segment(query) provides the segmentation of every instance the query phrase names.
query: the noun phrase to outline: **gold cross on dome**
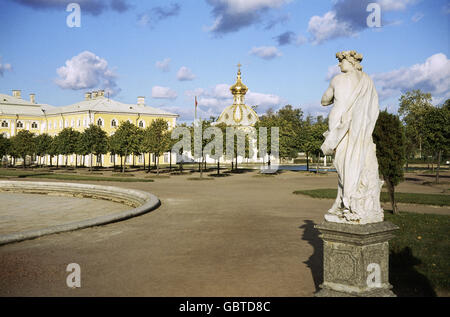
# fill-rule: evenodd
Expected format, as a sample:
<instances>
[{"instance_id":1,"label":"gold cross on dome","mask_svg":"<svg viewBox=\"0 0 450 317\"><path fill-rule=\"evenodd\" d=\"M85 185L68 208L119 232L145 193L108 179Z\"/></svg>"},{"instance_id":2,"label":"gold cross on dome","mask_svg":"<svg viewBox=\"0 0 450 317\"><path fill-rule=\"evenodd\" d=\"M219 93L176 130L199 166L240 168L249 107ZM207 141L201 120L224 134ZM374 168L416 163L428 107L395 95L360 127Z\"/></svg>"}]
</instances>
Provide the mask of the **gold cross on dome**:
<instances>
[{"instance_id":1,"label":"gold cross on dome","mask_svg":"<svg viewBox=\"0 0 450 317\"><path fill-rule=\"evenodd\" d=\"M237 67L240 69L242 65L239 63L238 63Z\"/></svg>"}]
</instances>

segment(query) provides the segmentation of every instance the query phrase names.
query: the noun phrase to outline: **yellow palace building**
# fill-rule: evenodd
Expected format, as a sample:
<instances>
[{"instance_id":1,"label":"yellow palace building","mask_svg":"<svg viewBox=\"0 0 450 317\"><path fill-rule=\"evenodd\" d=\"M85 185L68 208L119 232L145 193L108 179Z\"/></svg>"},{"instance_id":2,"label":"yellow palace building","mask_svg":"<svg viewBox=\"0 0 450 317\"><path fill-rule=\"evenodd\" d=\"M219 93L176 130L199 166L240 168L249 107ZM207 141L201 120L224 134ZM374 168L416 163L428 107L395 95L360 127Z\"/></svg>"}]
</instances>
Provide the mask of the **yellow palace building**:
<instances>
[{"instance_id":1,"label":"yellow palace building","mask_svg":"<svg viewBox=\"0 0 450 317\"><path fill-rule=\"evenodd\" d=\"M10 137L15 135L23 128L37 135L45 133L55 137L62 129L70 127L81 132L91 124L99 125L109 135L114 134L121 121L128 121L143 129L149 126L154 119L161 118L167 121L170 129L175 127L178 115L145 105L145 97L137 97L137 104L125 104L106 97L103 90L85 93L85 99L72 105L60 107L36 103L35 94L30 94L29 100L22 99L20 90L13 90L12 96L0 93L0 133ZM99 162L93 162L93 166L100 162L102 166L112 166L115 160L109 153L98 158ZM134 163L141 166L144 161L144 156L136 157L129 156L126 160L127 164ZM159 158L159 163L169 163L171 153L166 153ZM53 158L52 164L56 164L58 158L63 165L65 161L63 156ZM147 154L144 162L153 162L155 158ZM75 165L75 154L69 157L69 164ZM89 165L90 156L86 156L84 164ZM48 155L45 159L46 164L50 163ZM116 157L115 162L120 162L120 158Z\"/></svg>"}]
</instances>

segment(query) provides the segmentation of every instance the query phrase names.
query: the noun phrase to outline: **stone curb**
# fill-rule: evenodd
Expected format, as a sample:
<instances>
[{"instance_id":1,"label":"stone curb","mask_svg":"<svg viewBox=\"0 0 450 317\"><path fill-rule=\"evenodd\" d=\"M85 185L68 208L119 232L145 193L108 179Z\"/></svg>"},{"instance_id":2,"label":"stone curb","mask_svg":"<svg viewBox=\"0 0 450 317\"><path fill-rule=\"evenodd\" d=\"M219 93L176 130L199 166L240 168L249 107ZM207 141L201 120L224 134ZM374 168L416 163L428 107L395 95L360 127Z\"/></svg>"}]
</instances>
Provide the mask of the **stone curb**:
<instances>
[{"instance_id":1,"label":"stone curb","mask_svg":"<svg viewBox=\"0 0 450 317\"><path fill-rule=\"evenodd\" d=\"M77 197L84 197L104 199L123 203L136 207L132 209L81 221L77 221L41 229L23 231L4 235L0 235L0 245L32 239L51 234L77 230L121 221L147 213L159 207L161 202L155 195L145 192L136 190L107 186L73 183L30 182L12 181L0 181L0 192L13 192L36 193L48 192Z\"/></svg>"}]
</instances>

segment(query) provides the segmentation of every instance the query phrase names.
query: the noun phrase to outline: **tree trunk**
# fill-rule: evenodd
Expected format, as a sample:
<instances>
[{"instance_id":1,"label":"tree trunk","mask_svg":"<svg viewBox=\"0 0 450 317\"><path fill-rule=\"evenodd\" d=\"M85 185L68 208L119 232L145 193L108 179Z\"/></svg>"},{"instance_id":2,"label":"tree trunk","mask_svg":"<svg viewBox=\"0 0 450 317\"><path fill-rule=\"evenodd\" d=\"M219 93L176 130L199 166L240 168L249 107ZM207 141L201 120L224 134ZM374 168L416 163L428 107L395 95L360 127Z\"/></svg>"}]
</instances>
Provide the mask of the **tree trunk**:
<instances>
[{"instance_id":1,"label":"tree trunk","mask_svg":"<svg viewBox=\"0 0 450 317\"><path fill-rule=\"evenodd\" d=\"M235 167L237 171L238 168L238 158L236 155L236 162Z\"/></svg>"},{"instance_id":2,"label":"tree trunk","mask_svg":"<svg viewBox=\"0 0 450 317\"><path fill-rule=\"evenodd\" d=\"M388 190L388 192L392 208L393 215L394 214L398 214L398 208L395 199L395 188L392 183L389 179L385 179Z\"/></svg>"},{"instance_id":3,"label":"tree trunk","mask_svg":"<svg viewBox=\"0 0 450 317\"><path fill-rule=\"evenodd\" d=\"M143 168L145 172L146 166L146 162L145 158L146 154L144 152L143 155Z\"/></svg>"},{"instance_id":4,"label":"tree trunk","mask_svg":"<svg viewBox=\"0 0 450 317\"><path fill-rule=\"evenodd\" d=\"M160 159L156 159L156 163L157 175L159 175L159 160ZM159 158L159 154L158 157Z\"/></svg>"},{"instance_id":5,"label":"tree trunk","mask_svg":"<svg viewBox=\"0 0 450 317\"><path fill-rule=\"evenodd\" d=\"M169 152L169 170L171 173L172 165L172 154L173 153Z\"/></svg>"},{"instance_id":6,"label":"tree trunk","mask_svg":"<svg viewBox=\"0 0 450 317\"><path fill-rule=\"evenodd\" d=\"M77 170L78 164L77 158L78 160L77 154L75 154L75 167Z\"/></svg>"},{"instance_id":7,"label":"tree trunk","mask_svg":"<svg viewBox=\"0 0 450 317\"><path fill-rule=\"evenodd\" d=\"M319 173L319 168L320 154L317 158L316 167L316 175L320 174Z\"/></svg>"},{"instance_id":8,"label":"tree trunk","mask_svg":"<svg viewBox=\"0 0 450 317\"><path fill-rule=\"evenodd\" d=\"M123 167L123 157L121 154L120 159L120 169L124 168Z\"/></svg>"},{"instance_id":9,"label":"tree trunk","mask_svg":"<svg viewBox=\"0 0 450 317\"><path fill-rule=\"evenodd\" d=\"M25 170L26 166L26 156L24 156L23 159L23 167Z\"/></svg>"},{"instance_id":10,"label":"tree trunk","mask_svg":"<svg viewBox=\"0 0 450 317\"><path fill-rule=\"evenodd\" d=\"M442 152L442 150L439 150L438 155L438 159L436 173L436 184L439 184L439 178L440 164Z\"/></svg>"},{"instance_id":11,"label":"tree trunk","mask_svg":"<svg viewBox=\"0 0 450 317\"><path fill-rule=\"evenodd\" d=\"M200 169L200 178L203 178L203 156L200 161L199 167Z\"/></svg>"},{"instance_id":12,"label":"tree trunk","mask_svg":"<svg viewBox=\"0 0 450 317\"><path fill-rule=\"evenodd\" d=\"M69 167L68 166L68 155L65 155L65 160L66 158L65 163L65 168Z\"/></svg>"},{"instance_id":13,"label":"tree trunk","mask_svg":"<svg viewBox=\"0 0 450 317\"><path fill-rule=\"evenodd\" d=\"M307 170L308 172L309 170L309 154L307 151L306 156Z\"/></svg>"},{"instance_id":14,"label":"tree trunk","mask_svg":"<svg viewBox=\"0 0 450 317\"><path fill-rule=\"evenodd\" d=\"M122 173L126 172L125 171L125 168L127 156L127 152L125 152L125 161L123 162L122 169Z\"/></svg>"},{"instance_id":15,"label":"tree trunk","mask_svg":"<svg viewBox=\"0 0 450 317\"><path fill-rule=\"evenodd\" d=\"M90 166L89 171L92 171L92 167L93 163L92 164L93 159L93 155L94 154L90 153Z\"/></svg>"},{"instance_id":16,"label":"tree trunk","mask_svg":"<svg viewBox=\"0 0 450 317\"><path fill-rule=\"evenodd\" d=\"M220 175L220 159L218 159L217 162L217 175Z\"/></svg>"}]
</instances>

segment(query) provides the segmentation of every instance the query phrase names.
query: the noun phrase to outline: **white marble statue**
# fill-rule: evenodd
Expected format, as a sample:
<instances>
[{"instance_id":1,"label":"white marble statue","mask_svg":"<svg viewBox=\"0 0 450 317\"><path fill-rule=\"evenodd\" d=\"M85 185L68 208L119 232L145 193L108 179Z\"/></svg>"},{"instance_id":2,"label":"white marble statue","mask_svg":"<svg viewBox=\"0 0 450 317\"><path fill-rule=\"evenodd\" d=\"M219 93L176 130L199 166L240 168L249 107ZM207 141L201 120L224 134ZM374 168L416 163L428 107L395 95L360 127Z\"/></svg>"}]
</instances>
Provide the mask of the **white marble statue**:
<instances>
[{"instance_id":1,"label":"white marble statue","mask_svg":"<svg viewBox=\"0 0 450 317\"><path fill-rule=\"evenodd\" d=\"M363 72L360 63L363 59L362 55L354 51L345 51L336 54L342 73L332 79L329 87L323 96L321 102L323 106L334 105L329 115L329 130L324 134L325 140L321 148L325 155L335 155L334 164L338 174L338 194L334 204L325 216L326 221L355 224L365 224L383 221L383 210L380 204L380 191L383 183L379 178L376 148L372 138L372 134L379 114L378 96L371 78Z\"/></svg>"}]
</instances>

